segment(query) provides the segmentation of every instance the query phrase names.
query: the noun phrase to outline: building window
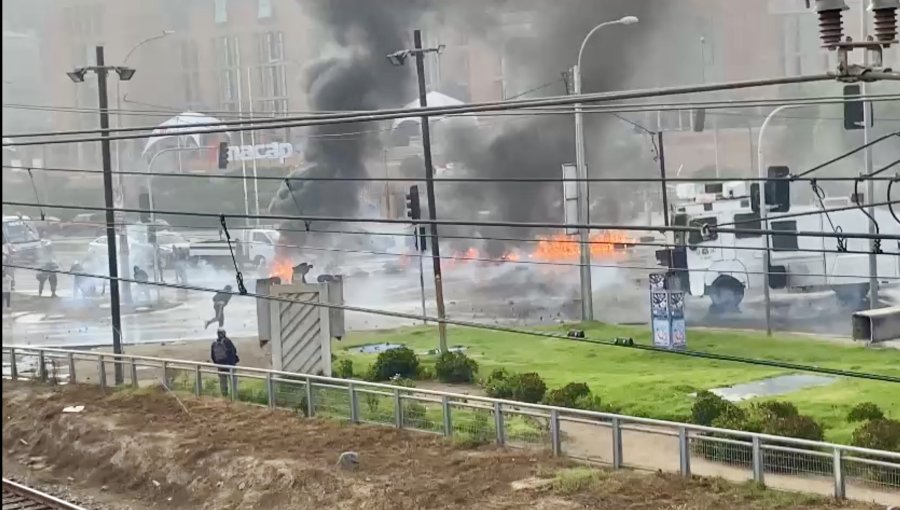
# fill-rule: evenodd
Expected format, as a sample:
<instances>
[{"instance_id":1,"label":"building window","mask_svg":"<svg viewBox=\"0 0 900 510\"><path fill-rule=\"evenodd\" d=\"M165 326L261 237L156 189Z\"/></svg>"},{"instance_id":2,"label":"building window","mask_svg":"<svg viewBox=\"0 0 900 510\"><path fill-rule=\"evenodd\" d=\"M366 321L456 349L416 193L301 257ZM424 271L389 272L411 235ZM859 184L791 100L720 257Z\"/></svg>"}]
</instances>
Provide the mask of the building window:
<instances>
[{"instance_id":1,"label":"building window","mask_svg":"<svg viewBox=\"0 0 900 510\"><path fill-rule=\"evenodd\" d=\"M268 32L257 35L257 59L261 64L279 62L284 61L284 39L283 32L278 31L276 32Z\"/></svg>"},{"instance_id":2,"label":"building window","mask_svg":"<svg viewBox=\"0 0 900 510\"><path fill-rule=\"evenodd\" d=\"M272 0L258 0L258 18L263 19L272 17Z\"/></svg>"},{"instance_id":3,"label":"building window","mask_svg":"<svg viewBox=\"0 0 900 510\"><path fill-rule=\"evenodd\" d=\"M191 105L196 103L200 100L199 85L200 81L199 72L199 54L196 42L192 40L184 40L180 42L179 50L180 56L180 68L182 76L182 82L184 94L184 100L187 105Z\"/></svg>"},{"instance_id":4,"label":"building window","mask_svg":"<svg viewBox=\"0 0 900 510\"><path fill-rule=\"evenodd\" d=\"M217 70L219 86L219 99L223 109L230 111L239 111L240 81L240 52L238 36L224 36L215 39Z\"/></svg>"},{"instance_id":5,"label":"building window","mask_svg":"<svg viewBox=\"0 0 900 510\"><path fill-rule=\"evenodd\" d=\"M228 19L227 10L227 0L215 0L215 23L226 23Z\"/></svg>"},{"instance_id":6,"label":"building window","mask_svg":"<svg viewBox=\"0 0 900 510\"><path fill-rule=\"evenodd\" d=\"M284 48L284 36L281 31L257 34L257 60L260 64L255 70L256 76L254 94L254 111L278 115L283 115L287 113L288 107L287 77Z\"/></svg>"}]
</instances>

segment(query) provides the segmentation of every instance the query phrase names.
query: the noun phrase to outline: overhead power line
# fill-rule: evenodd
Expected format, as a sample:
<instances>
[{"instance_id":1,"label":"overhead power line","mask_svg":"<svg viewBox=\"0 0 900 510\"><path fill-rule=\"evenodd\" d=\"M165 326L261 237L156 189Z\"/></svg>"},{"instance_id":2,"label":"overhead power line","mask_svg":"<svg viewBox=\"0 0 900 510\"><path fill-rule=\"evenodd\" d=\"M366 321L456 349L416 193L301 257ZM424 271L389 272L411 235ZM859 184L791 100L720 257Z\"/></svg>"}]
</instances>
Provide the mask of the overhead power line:
<instances>
[{"instance_id":1,"label":"overhead power line","mask_svg":"<svg viewBox=\"0 0 900 510\"><path fill-rule=\"evenodd\" d=\"M268 127L262 128L253 125L250 129L271 129L277 127L295 127L317 125L328 125L385 120L410 117L429 117L459 114L512 110L533 107L573 105L577 103L587 103L623 100L738 89L797 83L804 83L829 80L834 77L829 74L812 75L752 80L717 84L708 84L650 89L573 95L530 100L520 100L467 104L456 106L394 109L377 110L366 113L346 113L291 117L279 119L262 119L246 122ZM146 134L138 135L121 135L101 137L67 138L63 137L46 140L6 143L2 146L18 146L69 143L96 142L102 139L115 140L146 138ZM179 130L179 135L222 133L235 130L235 128L218 126L196 130L189 129Z\"/></svg>"},{"instance_id":2,"label":"overhead power line","mask_svg":"<svg viewBox=\"0 0 900 510\"><path fill-rule=\"evenodd\" d=\"M130 176L184 179L214 179L260 181L280 181L363 182L425 182L425 177L366 177L298 176L260 176L215 173L205 174L135 171L112 171L113 174ZM437 177L432 180L436 183L551 183L574 182L623 183L658 183L664 179L657 177L604 177L574 178L552 177L543 178L537 177ZM774 179L755 176L733 176L704 178L681 177L665 178L666 183L712 183L740 181L748 182L769 181ZM36 171L59 173L76 173L102 176L102 170L75 168L45 167L32 167L17 165L2 165L3 170ZM792 180L803 181L824 181L847 182L855 180L859 177L831 176L816 177L799 177ZM893 177L873 176L871 180L889 182Z\"/></svg>"},{"instance_id":3,"label":"overhead power line","mask_svg":"<svg viewBox=\"0 0 900 510\"><path fill-rule=\"evenodd\" d=\"M160 282L149 282L119 277L113 278L107 275L59 270L49 270L37 267L8 264L7 267L38 272L48 272L89 278L93 278L191 291L214 293L223 293L292 304L308 305L317 307L420 321L429 321L468 328L577 342L609 347L616 347L679 356L731 362L844 377L892 383L900 383L900 377L884 374L860 372L792 363L774 360L760 359L701 351L681 350L671 350L643 344L619 345L613 341L588 338L575 338L560 334L446 318L442 318L385 310L327 303L316 300L301 300L278 296L263 295L249 292L242 294L237 292L189 285Z\"/></svg>"},{"instance_id":4,"label":"overhead power line","mask_svg":"<svg viewBox=\"0 0 900 510\"><path fill-rule=\"evenodd\" d=\"M263 214L256 215L244 214L135 209L131 208L111 208L111 210L126 213L153 213L160 215L212 218L293 221L336 223L369 223L456 226L528 228L569 228L595 230L620 230L698 233L711 232L756 235L768 235L854 239L900 240L900 235L860 233L854 232L801 231L787 232L783 230L741 229L710 227L696 227L672 225L666 226L578 223L489 221L410 219L378 218L363 218L332 216L287 215ZM53 204L13 201L2 201L3 205L23 207L42 207L46 209L97 211L107 211L104 207L61 204Z\"/></svg>"},{"instance_id":5,"label":"overhead power line","mask_svg":"<svg viewBox=\"0 0 900 510\"><path fill-rule=\"evenodd\" d=\"M813 96L770 99L743 99L700 101L689 101L650 103L622 103L600 106L585 105L584 109L585 113L649 112L696 109L701 108L709 110L733 108L737 109L799 104L814 106L841 103L848 101L875 101L894 100L898 94L878 94L835 96ZM248 114L241 115L228 111L203 110L205 114L228 118L217 122L194 124L188 127L211 127L227 125L256 124L263 119L282 122L289 121L297 115L319 115L333 113L367 113L371 111L294 111L281 113L277 115L255 113L252 117ZM12 109L80 114L97 114L100 110L95 107L76 107L50 106L7 103L2 107ZM108 109L109 114L135 116L161 116L170 117L180 114L183 110L173 109L168 111L127 109ZM96 134L99 130L93 129L48 132L20 133L5 135L6 138L28 138L50 136L69 136L79 134ZM529 115L552 114L572 114L572 108L543 107L523 109L520 113ZM110 128L104 132L119 132L152 131L160 126L130 126ZM843 120L843 117L784 115L779 119L817 119ZM708 115L732 115L754 117L762 117L766 115L720 112L707 112ZM883 121L892 121L900 119L879 118ZM490 112L484 112L480 116L491 116ZM385 131L383 130L372 130L366 132Z\"/></svg>"},{"instance_id":6,"label":"overhead power line","mask_svg":"<svg viewBox=\"0 0 900 510\"><path fill-rule=\"evenodd\" d=\"M421 235L411 232L356 231L325 229L295 229L281 225L276 228L282 233L327 234L379 237L392 237L411 238L422 237L434 239L430 232ZM579 240L542 236L527 238L441 234L439 239L450 240L464 240L486 242L492 241L516 243L582 244ZM305 245L244 241L249 244L269 245L278 248L290 248L352 253L364 253L378 255L393 255L405 257L418 257L414 252L404 253L322 248ZM595 239L587 241L588 245L635 247L670 248L686 247L682 244L661 242L606 240ZM169 229L182 229L169 231L183 235L185 230L218 231L221 227L206 225L167 224L158 226L165 232ZM795 252L822 254L869 254L870 251L805 248L798 248ZM100 229L106 229L106 223L68 220L44 219L42 223L53 223L96 227ZM702 248L744 251L767 251L764 246L733 246L704 244ZM254 230L268 227L257 225L229 226L229 230ZM483 258L482 261L499 263L519 262L508 257L502 258ZM127 227L132 226L147 227L148 223L116 222L116 227ZM67 241L76 240L93 241L97 236L85 237L66 236ZM473 260L472 258L457 256L440 257L450 260ZM880 254L900 256L900 252L887 251ZM641 269L658 269L658 267L644 267ZM825 276L821 273L807 276ZM627 227L619 230L627 232Z\"/></svg>"}]
</instances>

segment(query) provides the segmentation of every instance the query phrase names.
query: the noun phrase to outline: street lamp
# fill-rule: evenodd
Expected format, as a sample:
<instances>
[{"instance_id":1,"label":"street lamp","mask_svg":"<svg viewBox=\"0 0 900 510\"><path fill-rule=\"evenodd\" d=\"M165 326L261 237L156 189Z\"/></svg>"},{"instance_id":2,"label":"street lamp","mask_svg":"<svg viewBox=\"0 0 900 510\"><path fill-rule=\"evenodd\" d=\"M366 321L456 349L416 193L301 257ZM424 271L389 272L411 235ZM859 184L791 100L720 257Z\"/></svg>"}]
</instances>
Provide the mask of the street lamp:
<instances>
[{"instance_id":1,"label":"street lamp","mask_svg":"<svg viewBox=\"0 0 900 510\"><path fill-rule=\"evenodd\" d=\"M147 38L134 45L126 54L123 60L123 64L127 64L129 59L136 50L147 43L167 37L176 33L174 30L163 30L161 33ZM117 82L116 93L117 127L122 127L122 114L121 107L122 100L120 82ZM120 141L116 140L115 144L116 150L116 172L121 171L121 160ZM120 78L126 81L130 80L131 76L123 77L120 72ZM119 194L123 194L121 188Z\"/></svg>"},{"instance_id":2,"label":"street lamp","mask_svg":"<svg viewBox=\"0 0 900 510\"><path fill-rule=\"evenodd\" d=\"M585 163L585 144L583 128L583 114L582 103L575 103L576 171L578 181L579 215L579 223L585 224L589 223L589 184L587 180L587 171ZM580 241L580 266L582 309L582 321L593 321L593 314L591 272L590 233L589 229L581 229L579 233ZM609 21L600 24L591 29L583 39L573 71L574 93L579 96L582 92L581 73L581 62L586 45L591 36L601 28L612 25L628 25L638 23L638 18L634 16L625 16L617 20Z\"/></svg>"},{"instance_id":3,"label":"street lamp","mask_svg":"<svg viewBox=\"0 0 900 510\"><path fill-rule=\"evenodd\" d=\"M77 68L65 74L75 83L82 83L88 71L95 73L98 78L98 103L100 118L101 151L103 167L104 194L106 213L106 229L109 275L110 279L110 300L114 354L122 354L121 333L121 318L119 292L114 200L109 138L109 123L107 81L108 74L112 71L117 73L121 81L127 81L133 77L135 70L122 66L105 66L104 47L96 46L96 66ZM115 365L115 382L118 386L124 382L121 360L117 358ZM123 234L123 240L127 240L127 236Z\"/></svg>"}]
</instances>

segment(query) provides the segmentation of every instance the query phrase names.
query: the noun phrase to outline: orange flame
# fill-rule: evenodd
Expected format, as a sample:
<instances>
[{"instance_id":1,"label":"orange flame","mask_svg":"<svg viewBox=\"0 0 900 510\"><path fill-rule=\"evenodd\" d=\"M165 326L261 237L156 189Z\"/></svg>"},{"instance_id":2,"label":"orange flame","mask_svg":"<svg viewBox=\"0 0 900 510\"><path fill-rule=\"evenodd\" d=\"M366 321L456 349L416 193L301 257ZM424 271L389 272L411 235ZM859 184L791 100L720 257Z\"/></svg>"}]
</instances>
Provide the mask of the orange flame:
<instances>
[{"instance_id":1,"label":"orange flame","mask_svg":"<svg viewBox=\"0 0 900 510\"><path fill-rule=\"evenodd\" d=\"M553 261L578 260L580 248L575 238L562 234L541 238L531 258ZM630 244L635 243L625 232L613 231L603 231L594 233L590 237L590 249L592 257L609 258L615 258L620 255L620 251Z\"/></svg>"},{"instance_id":2,"label":"orange flame","mask_svg":"<svg viewBox=\"0 0 900 510\"><path fill-rule=\"evenodd\" d=\"M282 284L291 283L293 275L293 264L287 259L282 259L278 258L272 262L270 270L270 275L274 277L280 277Z\"/></svg>"}]
</instances>

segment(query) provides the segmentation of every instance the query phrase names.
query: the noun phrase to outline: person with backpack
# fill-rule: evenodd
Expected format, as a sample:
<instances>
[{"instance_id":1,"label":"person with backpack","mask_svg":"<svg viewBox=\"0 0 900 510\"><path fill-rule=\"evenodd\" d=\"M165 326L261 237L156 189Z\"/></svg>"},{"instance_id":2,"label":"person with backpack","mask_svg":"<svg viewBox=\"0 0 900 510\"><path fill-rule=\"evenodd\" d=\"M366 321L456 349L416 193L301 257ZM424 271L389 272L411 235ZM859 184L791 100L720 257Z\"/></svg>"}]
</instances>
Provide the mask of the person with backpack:
<instances>
[{"instance_id":1,"label":"person with backpack","mask_svg":"<svg viewBox=\"0 0 900 510\"><path fill-rule=\"evenodd\" d=\"M212 342L210 354L211 362L220 366L218 370L219 374L220 389L223 396L227 396L229 389L229 375L232 377L231 386L236 392L237 380L233 373L233 368L240 360L236 348L231 340L227 337L226 332L222 327L217 330L217 336L216 340Z\"/></svg>"},{"instance_id":2,"label":"person with backpack","mask_svg":"<svg viewBox=\"0 0 900 510\"><path fill-rule=\"evenodd\" d=\"M216 293L213 298L213 302L215 314L213 318L205 322L205 329L209 327L214 322L218 321L219 327L220 329L224 327L224 308L229 302L232 296L232 289L231 285L226 285L222 291Z\"/></svg>"}]
</instances>

